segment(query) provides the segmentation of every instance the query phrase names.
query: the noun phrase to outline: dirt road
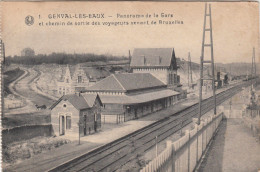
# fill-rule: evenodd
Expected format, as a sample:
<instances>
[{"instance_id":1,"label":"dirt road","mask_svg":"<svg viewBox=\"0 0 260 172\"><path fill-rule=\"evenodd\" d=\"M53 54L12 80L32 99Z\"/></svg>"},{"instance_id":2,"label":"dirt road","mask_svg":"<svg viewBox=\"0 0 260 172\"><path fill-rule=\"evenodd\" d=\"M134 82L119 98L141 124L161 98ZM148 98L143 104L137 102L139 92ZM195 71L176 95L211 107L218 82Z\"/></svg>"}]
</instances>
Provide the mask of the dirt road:
<instances>
[{"instance_id":1,"label":"dirt road","mask_svg":"<svg viewBox=\"0 0 260 172\"><path fill-rule=\"evenodd\" d=\"M27 69L23 68L24 71L25 69L28 73L28 75L14 84L14 91L19 95L25 98L35 104L40 105L46 105L47 107L51 105L51 104L55 101L50 98L43 95L39 94L32 89L31 85L39 76L40 78L40 72L36 71L35 69L29 68Z\"/></svg>"},{"instance_id":2,"label":"dirt road","mask_svg":"<svg viewBox=\"0 0 260 172\"><path fill-rule=\"evenodd\" d=\"M15 95L21 97L25 100L26 100L26 106L19 108L8 110L5 111L5 114L9 116L10 115L22 114L33 113L37 112L37 113L41 112L44 114L48 114L51 112L48 108L49 107L56 101L52 99L44 95L43 95L35 89L33 89L33 87L34 81L38 79L41 75L41 73L37 70L33 68L24 68L24 67L20 69L25 71L24 75L19 78L15 81L10 84L10 91ZM38 111L35 106L35 104L40 105L46 105L47 109Z\"/></svg>"}]
</instances>

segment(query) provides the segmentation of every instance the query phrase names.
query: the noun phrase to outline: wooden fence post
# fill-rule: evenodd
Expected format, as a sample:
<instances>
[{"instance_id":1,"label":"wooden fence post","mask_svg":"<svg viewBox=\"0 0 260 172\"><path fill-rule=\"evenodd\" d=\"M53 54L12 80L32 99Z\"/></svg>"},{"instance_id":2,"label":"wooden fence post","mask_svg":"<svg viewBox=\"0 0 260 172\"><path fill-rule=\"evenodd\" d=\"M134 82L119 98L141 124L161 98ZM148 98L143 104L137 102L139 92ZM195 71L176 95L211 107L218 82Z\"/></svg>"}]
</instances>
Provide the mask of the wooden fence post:
<instances>
[{"instance_id":1,"label":"wooden fence post","mask_svg":"<svg viewBox=\"0 0 260 172\"><path fill-rule=\"evenodd\" d=\"M201 135L201 157L203 153L203 145L204 131L205 123L203 119L202 124L201 132L202 130Z\"/></svg>"},{"instance_id":2,"label":"wooden fence post","mask_svg":"<svg viewBox=\"0 0 260 172\"><path fill-rule=\"evenodd\" d=\"M175 165L176 155L175 157L176 154L175 149L176 151L175 146L176 145L172 144L172 172L175 172Z\"/></svg>"},{"instance_id":3,"label":"wooden fence post","mask_svg":"<svg viewBox=\"0 0 260 172\"><path fill-rule=\"evenodd\" d=\"M206 134L206 138L205 139L206 143L205 141L206 145L205 150L208 144L207 139L208 135L207 137L208 131L207 133L208 129L209 127L210 129L209 125L211 125L210 122L210 120L208 120L209 118L206 119L207 121Z\"/></svg>"},{"instance_id":4,"label":"wooden fence post","mask_svg":"<svg viewBox=\"0 0 260 172\"><path fill-rule=\"evenodd\" d=\"M166 149L169 149L169 152L167 152L167 157L166 158L171 160L167 161L171 163L173 162L171 161L173 156L172 152L173 154L172 148L173 150L173 145L171 140L167 140L166 143ZM168 166L164 169L168 169L169 167ZM170 157L169 155L170 153ZM170 163L169 165L171 165Z\"/></svg>"},{"instance_id":5,"label":"wooden fence post","mask_svg":"<svg viewBox=\"0 0 260 172\"><path fill-rule=\"evenodd\" d=\"M187 162L188 172L190 171L190 130L186 130L185 133L185 135L187 135L188 139L187 143L188 141L187 147L188 145L188 161Z\"/></svg>"},{"instance_id":6,"label":"wooden fence post","mask_svg":"<svg viewBox=\"0 0 260 172\"><path fill-rule=\"evenodd\" d=\"M198 125L196 125L196 143L197 141L196 146L196 165L198 162Z\"/></svg>"}]
</instances>

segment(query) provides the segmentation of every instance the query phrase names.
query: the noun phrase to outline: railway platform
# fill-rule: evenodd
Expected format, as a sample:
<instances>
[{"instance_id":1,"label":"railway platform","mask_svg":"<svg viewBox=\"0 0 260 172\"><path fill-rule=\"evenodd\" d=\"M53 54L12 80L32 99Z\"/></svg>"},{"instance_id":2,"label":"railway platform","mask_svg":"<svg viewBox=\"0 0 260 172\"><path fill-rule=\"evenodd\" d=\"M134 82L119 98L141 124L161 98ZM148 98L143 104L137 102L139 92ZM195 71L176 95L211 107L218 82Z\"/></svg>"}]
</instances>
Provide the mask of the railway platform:
<instances>
[{"instance_id":1,"label":"railway platform","mask_svg":"<svg viewBox=\"0 0 260 172\"><path fill-rule=\"evenodd\" d=\"M20 163L7 168L5 169L8 171L46 171L77 157L101 146L138 130L148 125L177 112L188 107L192 106L198 102L198 98L195 96L188 99L181 101L174 105L166 109L159 111L138 119L130 121L117 125L112 126L104 125L102 130L98 133L80 138L80 145L78 145L78 136L67 136L73 143L68 144L44 153L42 153ZM222 92L228 88L223 88L225 89L218 90L218 92ZM209 95L207 97L205 96L206 99Z\"/></svg>"},{"instance_id":2,"label":"railway platform","mask_svg":"<svg viewBox=\"0 0 260 172\"><path fill-rule=\"evenodd\" d=\"M170 115L183 109L196 103L197 103L197 98L195 97L190 99L181 101L174 105L166 109L159 111L138 119L125 122L121 124L106 124L102 126L102 130L98 133L80 138L80 145L78 145L78 136L74 135L60 136L71 140L72 142L68 144L44 153L42 153L20 163L9 167L5 170L9 171L24 172L29 171L27 172L36 171L34 172L41 171L46 171L58 165L77 157L82 154L90 151L100 146L115 140L135 131L148 125L158 120Z\"/></svg>"}]
</instances>

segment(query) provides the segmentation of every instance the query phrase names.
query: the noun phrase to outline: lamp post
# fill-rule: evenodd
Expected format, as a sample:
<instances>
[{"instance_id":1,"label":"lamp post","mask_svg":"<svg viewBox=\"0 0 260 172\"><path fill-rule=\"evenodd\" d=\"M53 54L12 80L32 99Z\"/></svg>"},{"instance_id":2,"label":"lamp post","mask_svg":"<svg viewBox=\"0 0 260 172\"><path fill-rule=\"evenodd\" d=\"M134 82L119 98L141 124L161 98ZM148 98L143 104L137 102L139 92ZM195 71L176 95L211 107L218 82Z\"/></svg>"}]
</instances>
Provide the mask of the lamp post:
<instances>
[{"instance_id":1,"label":"lamp post","mask_svg":"<svg viewBox=\"0 0 260 172\"><path fill-rule=\"evenodd\" d=\"M80 145L80 131L82 122L81 124L80 120L80 118L78 123L79 133L79 140L78 144Z\"/></svg>"}]
</instances>

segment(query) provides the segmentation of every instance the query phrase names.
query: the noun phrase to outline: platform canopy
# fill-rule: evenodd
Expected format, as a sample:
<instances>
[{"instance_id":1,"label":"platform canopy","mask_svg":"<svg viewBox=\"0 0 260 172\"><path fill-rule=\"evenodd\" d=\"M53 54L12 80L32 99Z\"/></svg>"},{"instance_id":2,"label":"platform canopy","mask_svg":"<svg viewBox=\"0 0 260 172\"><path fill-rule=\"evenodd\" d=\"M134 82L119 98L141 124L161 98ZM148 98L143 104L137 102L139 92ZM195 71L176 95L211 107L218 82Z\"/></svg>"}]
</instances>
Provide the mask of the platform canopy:
<instances>
[{"instance_id":1,"label":"platform canopy","mask_svg":"<svg viewBox=\"0 0 260 172\"><path fill-rule=\"evenodd\" d=\"M120 95L122 96L116 95L100 95L100 97L102 101L102 103L107 104L120 104L127 105L144 103L153 101L169 97L181 94L177 92L169 89L161 89L163 90L159 90L150 92L142 93L134 95Z\"/></svg>"}]
</instances>

